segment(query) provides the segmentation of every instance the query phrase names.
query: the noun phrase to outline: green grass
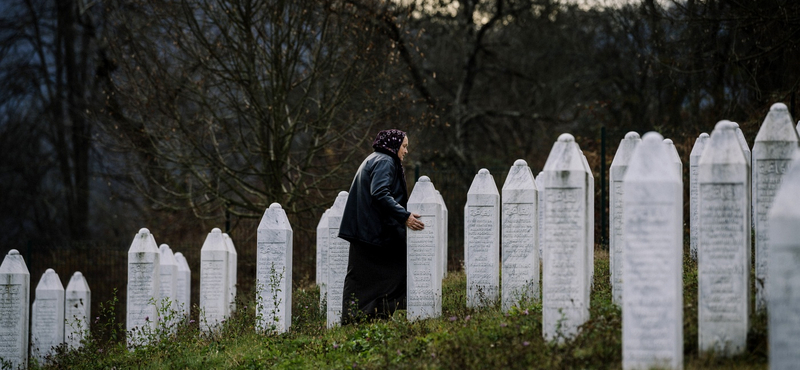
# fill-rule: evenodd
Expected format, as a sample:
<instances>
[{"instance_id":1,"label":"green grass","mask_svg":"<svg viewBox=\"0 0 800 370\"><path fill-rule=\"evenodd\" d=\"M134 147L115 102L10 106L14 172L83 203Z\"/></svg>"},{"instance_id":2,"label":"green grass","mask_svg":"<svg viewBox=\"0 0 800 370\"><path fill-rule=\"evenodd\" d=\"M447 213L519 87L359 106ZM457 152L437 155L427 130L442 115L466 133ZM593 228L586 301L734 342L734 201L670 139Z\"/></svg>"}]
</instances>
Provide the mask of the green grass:
<instances>
[{"instance_id":1,"label":"green grass","mask_svg":"<svg viewBox=\"0 0 800 370\"><path fill-rule=\"evenodd\" d=\"M151 345L128 351L119 335L124 326L104 321L104 317L113 317L114 301L107 302L99 320L93 324L92 337L81 350L59 352L47 368L150 369L265 369L386 369L479 369L486 368L535 369L615 369L621 367L621 312L611 301L607 252L597 250L594 285L591 301L591 316L577 337L560 345L542 340L541 303L528 302L506 314L501 312L498 305L482 309L466 308L465 275L461 272L451 272L443 283L443 314L441 318L409 322L399 313L389 320L351 325L327 330L325 326L325 315L318 307L318 290L314 288L298 289L294 292L293 323L291 332L279 335L260 335L255 333L255 315L253 302L239 302L237 312L217 335L202 335L195 323L181 327L175 334L162 336ZM697 351L696 266L688 257L684 269L684 351L685 369L763 369L767 368L766 347L766 321L763 316L754 317L746 353L733 358L719 358L709 354L701 355Z\"/></svg>"}]
</instances>

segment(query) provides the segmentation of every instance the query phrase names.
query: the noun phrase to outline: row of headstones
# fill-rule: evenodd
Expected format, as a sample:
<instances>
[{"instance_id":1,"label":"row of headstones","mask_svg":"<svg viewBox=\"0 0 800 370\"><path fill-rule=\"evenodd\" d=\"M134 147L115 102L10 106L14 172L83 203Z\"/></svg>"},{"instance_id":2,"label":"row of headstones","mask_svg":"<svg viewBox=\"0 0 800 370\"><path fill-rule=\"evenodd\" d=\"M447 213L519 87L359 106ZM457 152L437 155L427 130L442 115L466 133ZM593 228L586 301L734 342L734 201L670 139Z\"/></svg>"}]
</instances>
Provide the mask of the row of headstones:
<instances>
[{"instance_id":1,"label":"row of headstones","mask_svg":"<svg viewBox=\"0 0 800 370\"><path fill-rule=\"evenodd\" d=\"M187 261L181 252L174 253L167 244L157 245L153 235L145 228L141 228L135 237L128 251L128 271L126 325L129 347L145 344L154 339L163 331L174 332L178 326L189 321L191 302L191 271ZM217 326L235 310L237 252L230 237L215 227L208 235L201 249L200 295L199 306L200 313L199 326L202 330L207 331Z\"/></svg>"},{"instance_id":2,"label":"row of headstones","mask_svg":"<svg viewBox=\"0 0 800 370\"><path fill-rule=\"evenodd\" d=\"M700 350L729 355L741 353L745 349L750 313L750 264L751 216L757 216L755 231L757 257L765 259L757 269L756 276L762 310L769 307L770 359L772 368L792 368L800 358L796 349L800 342L800 317L796 309L799 302L797 264L800 249L797 227L800 223L795 195L800 185L800 164L789 170L793 158L797 162L799 135L785 105L778 103L772 107L760 129L751 154L737 123L720 121L710 136L702 133L693 150L690 164L691 252L698 260L698 333ZM629 133L621 143L611 168L611 265L614 302L623 306L623 368L681 367L683 351L682 242L683 185L681 171L664 170L674 165L674 152L657 133L648 133L641 141L636 133ZM751 173L751 163L756 170Z\"/></svg>"},{"instance_id":3,"label":"row of headstones","mask_svg":"<svg viewBox=\"0 0 800 370\"><path fill-rule=\"evenodd\" d=\"M55 348L65 343L71 349L80 347L84 338L88 333L90 323L91 291L82 273L78 271L73 274L65 289L57 273L52 269L47 269L40 279L35 289L35 299L29 311L30 274L23 258L17 250L12 249L5 257L0 267L0 324L0 358L14 368L27 368L29 340L29 313L31 317L30 338L31 355L42 365Z\"/></svg>"}]
</instances>

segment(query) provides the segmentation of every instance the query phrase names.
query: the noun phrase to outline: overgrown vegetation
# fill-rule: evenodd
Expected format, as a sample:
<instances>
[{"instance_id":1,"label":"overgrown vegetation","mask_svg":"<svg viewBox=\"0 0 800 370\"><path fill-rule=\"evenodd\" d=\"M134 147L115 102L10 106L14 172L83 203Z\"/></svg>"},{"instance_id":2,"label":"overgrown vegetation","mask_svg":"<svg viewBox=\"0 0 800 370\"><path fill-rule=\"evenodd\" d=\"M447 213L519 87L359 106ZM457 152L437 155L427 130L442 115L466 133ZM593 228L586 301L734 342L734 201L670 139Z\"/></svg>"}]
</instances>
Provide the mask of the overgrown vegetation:
<instances>
[{"instance_id":1,"label":"overgrown vegetation","mask_svg":"<svg viewBox=\"0 0 800 370\"><path fill-rule=\"evenodd\" d=\"M217 333L208 334L201 333L194 321L176 330L153 334L152 343L129 352L119 333L125 324L103 321L114 317L113 310L120 309L113 300L103 305L104 309L92 324L92 334L80 350L59 352L45 368L130 368L153 369L177 368L284 369L339 369L346 368L369 369L457 369L480 368L612 369L621 367L621 311L612 303L607 253L597 250L594 285L591 303L591 317L577 337L560 345L544 341L541 335L541 303L528 302L504 314L498 304L482 309L466 308L466 278L463 272L451 272L443 283L443 315L436 319L408 322L402 312L385 321L367 322L326 330L324 310L319 309L318 288L294 290L292 327L289 333L277 335L258 335L255 329L256 315L253 301L238 302L239 309ZM733 358L719 358L709 354L702 355L697 352L696 266L686 254L684 270L684 335L685 369L761 369L767 367L766 322L762 316L754 318L746 353Z\"/></svg>"}]
</instances>

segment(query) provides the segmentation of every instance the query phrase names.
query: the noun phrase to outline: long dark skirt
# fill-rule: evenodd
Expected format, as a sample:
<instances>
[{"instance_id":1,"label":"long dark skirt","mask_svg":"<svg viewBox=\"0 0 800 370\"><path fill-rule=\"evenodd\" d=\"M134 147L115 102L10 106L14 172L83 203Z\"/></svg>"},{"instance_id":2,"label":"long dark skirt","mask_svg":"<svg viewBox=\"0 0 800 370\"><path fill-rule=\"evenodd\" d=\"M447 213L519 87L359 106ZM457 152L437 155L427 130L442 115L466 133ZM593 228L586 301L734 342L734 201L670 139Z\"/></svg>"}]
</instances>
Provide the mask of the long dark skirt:
<instances>
[{"instance_id":1,"label":"long dark skirt","mask_svg":"<svg viewBox=\"0 0 800 370\"><path fill-rule=\"evenodd\" d=\"M388 318L397 310L406 308L406 287L407 265L405 240L401 244L390 246L378 246L357 242L351 242L349 254L348 267L344 285L342 316L342 323L345 324L364 319Z\"/></svg>"}]
</instances>

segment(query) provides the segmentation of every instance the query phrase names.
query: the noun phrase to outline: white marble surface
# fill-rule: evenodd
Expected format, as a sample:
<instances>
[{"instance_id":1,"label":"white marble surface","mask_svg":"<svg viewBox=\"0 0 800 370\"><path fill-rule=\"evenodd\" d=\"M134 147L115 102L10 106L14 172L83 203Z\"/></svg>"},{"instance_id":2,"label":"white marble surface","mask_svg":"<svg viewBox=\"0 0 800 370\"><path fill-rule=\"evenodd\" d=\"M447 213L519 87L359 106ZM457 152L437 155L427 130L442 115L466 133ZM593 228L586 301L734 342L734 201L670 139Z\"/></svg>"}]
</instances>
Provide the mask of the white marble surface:
<instances>
[{"instance_id":1,"label":"white marble surface","mask_svg":"<svg viewBox=\"0 0 800 370\"><path fill-rule=\"evenodd\" d=\"M327 243L329 235L328 234L328 214L330 210L326 209L323 213L316 229L316 284L318 285L320 292L320 309L324 308L327 303L327 262L328 252Z\"/></svg>"},{"instance_id":2,"label":"white marble surface","mask_svg":"<svg viewBox=\"0 0 800 370\"><path fill-rule=\"evenodd\" d=\"M327 305L327 326L332 327L340 324L343 305L343 296L344 282L348 264L350 243L347 241L338 237L341 221L348 195L347 191L342 191L338 195L328 214L328 275L327 282L328 286Z\"/></svg>"},{"instance_id":3,"label":"white marble surface","mask_svg":"<svg viewBox=\"0 0 800 370\"><path fill-rule=\"evenodd\" d=\"M229 298L228 315L229 317L236 309L237 281L238 254L232 239L227 233L223 233L223 236L228 254L228 275L227 279L228 285L228 296Z\"/></svg>"},{"instance_id":4,"label":"white marble surface","mask_svg":"<svg viewBox=\"0 0 800 370\"><path fill-rule=\"evenodd\" d=\"M510 169L502 189L502 265L501 294L502 308L505 312L520 302L531 300L540 301L539 285L540 265L538 249L538 190L534 177L530 168L524 160L518 159Z\"/></svg>"},{"instance_id":5,"label":"white marble surface","mask_svg":"<svg viewBox=\"0 0 800 370\"><path fill-rule=\"evenodd\" d=\"M228 277L228 252L222 232L219 228L214 228L207 236L201 249L200 286L199 309L200 307L199 326L202 331L206 332L218 330L227 316L229 308Z\"/></svg>"},{"instance_id":6,"label":"white marble surface","mask_svg":"<svg viewBox=\"0 0 800 370\"><path fill-rule=\"evenodd\" d=\"M481 169L475 176L467 194L467 201L465 207L464 222L465 269L467 281L467 307L474 308L493 305L499 297L499 272L500 202L500 196L493 177L487 169Z\"/></svg>"},{"instance_id":7,"label":"white marble surface","mask_svg":"<svg viewBox=\"0 0 800 370\"><path fill-rule=\"evenodd\" d=\"M191 271L187 260L181 252L178 252L174 254L178 267L178 274L176 280L176 284L178 308L183 311L183 318L185 322L189 320L191 305Z\"/></svg>"},{"instance_id":8,"label":"white marble surface","mask_svg":"<svg viewBox=\"0 0 800 370\"><path fill-rule=\"evenodd\" d=\"M706 146L709 136L707 133L701 133L697 138L690 154L690 169L689 173L690 181L689 191L690 203L690 256L696 260L697 254L698 240L700 231L699 204L699 184L698 179L699 161Z\"/></svg>"},{"instance_id":9,"label":"white marble surface","mask_svg":"<svg viewBox=\"0 0 800 370\"><path fill-rule=\"evenodd\" d=\"M68 344L69 348L73 349L81 347L81 341L89 332L91 324L91 291L85 278L80 271L76 271L71 277L65 290L65 329L64 340Z\"/></svg>"},{"instance_id":10,"label":"white marble surface","mask_svg":"<svg viewBox=\"0 0 800 370\"><path fill-rule=\"evenodd\" d=\"M54 348L64 343L64 321L65 293L63 285L57 273L52 269L47 269L41 278L35 290L35 298L31 310L31 356L38 360L38 364L47 364L46 357L54 352Z\"/></svg>"},{"instance_id":11,"label":"white marble surface","mask_svg":"<svg viewBox=\"0 0 800 370\"><path fill-rule=\"evenodd\" d=\"M425 225L424 230L415 230L407 229L407 320L417 320L438 317L442 314L442 306L441 264L437 259L440 254L440 233L442 210L434 185L427 176L421 176L412 190L407 206L409 212L421 215L421 220Z\"/></svg>"},{"instance_id":12,"label":"white marble surface","mask_svg":"<svg viewBox=\"0 0 800 370\"><path fill-rule=\"evenodd\" d=\"M257 231L257 282L257 317L261 319L255 324L259 330L280 333L288 331L291 325L292 317L292 265L293 243L293 231L285 212L278 203L272 203L263 215Z\"/></svg>"},{"instance_id":13,"label":"white marble surface","mask_svg":"<svg viewBox=\"0 0 800 370\"><path fill-rule=\"evenodd\" d=\"M160 291L159 289L160 299L159 304L163 305L162 313L166 313L170 315L178 316L164 310L169 306L168 310L176 313L180 310L177 306L177 278L178 266L172 250L166 243L159 246L160 258Z\"/></svg>"},{"instance_id":14,"label":"white marble surface","mask_svg":"<svg viewBox=\"0 0 800 370\"><path fill-rule=\"evenodd\" d=\"M663 171L674 165L673 148L657 133L651 132L644 135L642 142L635 149L623 181L624 250L622 259L623 271L626 280L625 293L622 298L623 369L671 368L680 369L683 364L683 300L682 293L683 219L682 182L677 171Z\"/></svg>"},{"instance_id":15,"label":"white marble surface","mask_svg":"<svg viewBox=\"0 0 800 370\"><path fill-rule=\"evenodd\" d=\"M143 344L152 337L159 323L159 316L157 312L157 303L160 299L160 252L153 236L148 229L142 227L136 235L128 251L128 270L126 318L127 342L130 348Z\"/></svg>"},{"instance_id":16,"label":"white marble surface","mask_svg":"<svg viewBox=\"0 0 800 370\"><path fill-rule=\"evenodd\" d=\"M0 265L0 317L3 323L0 327L0 337L5 338L0 343L0 357L9 362L13 368L27 368L28 362L29 328L29 317L30 275L25 262L23 258L17 250L12 249L7 254Z\"/></svg>"},{"instance_id":17,"label":"white marble surface","mask_svg":"<svg viewBox=\"0 0 800 370\"><path fill-rule=\"evenodd\" d=\"M621 305L624 286L622 267L622 262L624 242L623 230L624 220L622 216L623 194L624 194L623 179L635 147L641 142L640 134L632 131L627 133L621 141L613 159L609 171L609 223L610 227L609 234L609 264L612 289L612 299L615 304Z\"/></svg>"}]
</instances>

